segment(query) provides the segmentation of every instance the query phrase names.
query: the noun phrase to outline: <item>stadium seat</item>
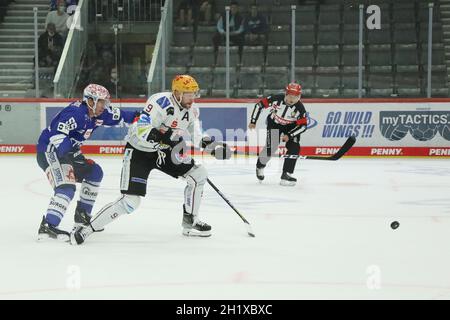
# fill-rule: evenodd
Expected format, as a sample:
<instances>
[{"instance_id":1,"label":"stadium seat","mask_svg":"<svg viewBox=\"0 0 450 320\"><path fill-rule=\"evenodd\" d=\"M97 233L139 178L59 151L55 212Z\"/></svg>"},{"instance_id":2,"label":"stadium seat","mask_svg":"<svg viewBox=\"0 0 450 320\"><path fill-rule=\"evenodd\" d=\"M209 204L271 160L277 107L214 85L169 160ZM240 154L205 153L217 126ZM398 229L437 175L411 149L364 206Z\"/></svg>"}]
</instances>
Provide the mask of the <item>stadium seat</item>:
<instances>
[{"instance_id":1,"label":"stadium seat","mask_svg":"<svg viewBox=\"0 0 450 320\"><path fill-rule=\"evenodd\" d=\"M301 47L296 47L295 50L295 66L298 67L310 67L314 66L315 63L313 46L303 46Z\"/></svg>"},{"instance_id":2,"label":"stadium seat","mask_svg":"<svg viewBox=\"0 0 450 320\"><path fill-rule=\"evenodd\" d=\"M316 11L316 7L313 5L298 5L296 11L296 25L313 25L317 23Z\"/></svg>"},{"instance_id":3,"label":"stadium seat","mask_svg":"<svg viewBox=\"0 0 450 320\"><path fill-rule=\"evenodd\" d=\"M295 44L296 46L315 45L316 43L316 37L315 33L314 28L313 26L298 26L296 27L295 38Z\"/></svg>"},{"instance_id":4,"label":"stadium seat","mask_svg":"<svg viewBox=\"0 0 450 320\"><path fill-rule=\"evenodd\" d=\"M222 67L217 67L214 69L213 76L214 74L213 81L213 89L226 89L226 68ZM237 73L235 68L230 68L230 89L234 88L236 85L236 77Z\"/></svg>"},{"instance_id":5,"label":"stadium seat","mask_svg":"<svg viewBox=\"0 0 450 320\"><path fill-rule=\"evenodd\" d=\"M243 67L240 69L239 76L239 80L238 82L239 88L244 89L260 89L263 85L263 79L261 69L261 67Z\"/></svg>"},{"instance_id":6,"label":"stadium seat","mask_svg":"<svg viewBox=\"0 0 450 320\"><path fill-rule=\"evenodd\" d=\"M338 66L340 65L340 61L339 46L335 45L321 46L319 44L317 54L317 65L320 67L333 67Z\"/></svg>"},{"instance_id":7,"label":"stadium seat","mask_svg":"<svg viewBox=\"0 0 450 320\"><path fill-rule=\"evenodd\" d=\"M272 45L283 46L292 44L291 43L291 36L290 27L288 26L271 26L271 30L269 34L269 44Z\"/></svg>"},{"instance_id":8,"label":"stadium seat","mask_svg":"<svg viewBox=\"0 0 450 320\"><path fill-rule=\"evenodd\" d=\"M244 46L243 50L242 63L243 66L251 67L254 66L261 66L265 64L264 52L264 48L261 46Z\"/></svg>"},{"instance_id":9,"label":"stadium seat","mask_svg":"<svg viewBox=\"0 0 450 320\"><path fill-rule=\"evenodd\" d=\"M191 61L191 56L190 47L175 47L171 46L169 52L169 64L172 66L186 66L190 65Z\"/></svg>"},{"instance_id":10,"label":"stadium seat","mask_svg":"<svg viewBox=\"0 0 450 320\"><path fill-rule=\"evenodd\" d=\"M387 44L388 45L371 45L368 49L368 60L370 65L373 66L388 66L392 65L391 45Z\"/></svg>"},{"instance_id":11,"label":"stadium seat","mask_svg":"<svg viewBox=\"0 0 450 320\"><path fill-rule=\"evenodd\" d=\"M230 67L236 67L240 62L238 52L238 47L233 45L230 49L229 60L230 58ZM226 47L219 47L219 49L217 57L217 66L220 67L225 67L226 65Z\"/></svg>"},{"instance_id":12,"label":"stadium seat","mask_svg":"<svg viewBox=\"0 0 450 320\"><path fill-rule=\"evenodd\" d=\"M289 65L290 61L290 57L288 49L288 46L269 46L267 52L267 61L266 61L268 66L279 66L281 67Z\"/></svg>"},{"instance_id":13,"label":"stadium seat","mask_svg":"<svg viewBox=\"0 0 450 320\"><path fill-rule=\"evenodd\" d=\"M199 67L210 67L214 65L214 50L212 46L208 46L204 47L196 46L193 51L193 58L192 62L194 66Z\"/></svg>"},{"instance_id":14,"label":"stadium seat","mask_svg":"<svg viewBox=\"0 0 450 320\"><path fill-rule=\"evenodd\" d=\"M318 44L321 45L338 45L341 43L340 38L341 33L339 25L321 25L319 26L318 35Z\"/></svg>"},{"instance_id":15,"label":"stadium seat","mask_svg":"<svg viewBox=\"0 0 450 320\"><path fill-rule=\"evenodd\" d=\"M264 87L267 88L284 88L288 82L288 68L286 67L266 67L264 77Z\"/></svg>"},{"instance_id":16,"label":"stadium seat","mask_svg":"<svg viewBox=\"0 0 450 320\"><path fill-rule=\"evenodd\" d=\"M398 44L412 44L417 43L418 40L416 32L416 26L413 24L396 24L394 30L394 42Z\"/></svg>"},{"instance_id":17,"label":"stadium seat","mask_svg":"<svg viewBox=\"0 0 450 320\"><path fill-rule=\"evenodd\" d=\"M320 5L319 14L319 24L320 26L330 24L340 24L341 22L341 14L340 5L327 5L323 4L325 5Z\"/></svg>"},{"instance_id":18,"label":"stadium seat","mask_svg":"<svg viewBox=\"0 0 450 320\"><path fill-rule=\"evenodd\" d=\"M208 67L191 67L188 73L194 77L197 81L198 82L201 89L209 90L212 86L212 68Z\"/></svg>"}]
</instances>

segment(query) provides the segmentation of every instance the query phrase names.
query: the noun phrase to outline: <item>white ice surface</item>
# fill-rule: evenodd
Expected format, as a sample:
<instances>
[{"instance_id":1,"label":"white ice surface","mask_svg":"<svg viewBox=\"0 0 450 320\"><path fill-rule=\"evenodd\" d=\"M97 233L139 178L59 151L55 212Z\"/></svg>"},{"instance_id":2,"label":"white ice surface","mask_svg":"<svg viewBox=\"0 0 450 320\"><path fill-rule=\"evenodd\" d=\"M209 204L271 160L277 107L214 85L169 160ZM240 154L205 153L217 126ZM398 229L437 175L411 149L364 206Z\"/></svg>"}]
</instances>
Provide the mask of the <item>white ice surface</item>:
<instances>
[{"instance_id":1,"label":"white ice surface","mask_svg":"<svg viewBox=\"0 0 450 320\"><path fill-rule=\"evenodd\" d=\"M252 224L256 238L247 237L244 223L209 186L205 186L201 212L203 219L214 227L211 238L186 238L181 235L182 202L185 183L155 171L150 176L147 196L137 211L108 225L104 232L92 235L84 245L77 247L62 243L36 243L37 230L52 191L33 156L5 156L0 158L1 189L0 194L0 299L42 299L115 298L174 299L290 299L331 298L382 299L405 298L450 299L450 161L445 159L342 159L336 162L305 160L298 162L295 175L300 179L298 185L292 188L279 186L281 163L277 158L272 160L266 170L266 179L263 184L257 184L254 172L255 158L232 160L223 163L212 159L203 159L212 180ZM104 168L105 176L94 212L119 196L121 157L93 157ZM78 192L61 225L65 229L71 229ZM391 230L390 223L396 219L401 223L397 230Z\"/></svg>"}]
</instances>

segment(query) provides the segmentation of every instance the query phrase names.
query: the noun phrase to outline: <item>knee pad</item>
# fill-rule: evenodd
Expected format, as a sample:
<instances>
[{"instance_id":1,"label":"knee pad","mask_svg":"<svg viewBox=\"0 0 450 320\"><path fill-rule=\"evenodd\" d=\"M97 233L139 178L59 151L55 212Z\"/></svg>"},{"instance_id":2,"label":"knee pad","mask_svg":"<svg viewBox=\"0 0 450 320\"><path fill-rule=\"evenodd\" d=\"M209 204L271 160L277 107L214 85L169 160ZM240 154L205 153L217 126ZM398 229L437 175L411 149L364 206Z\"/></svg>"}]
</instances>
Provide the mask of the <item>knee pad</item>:
<instances>
[{"instance_id":1,"label":"knee pad","mask_svg":"<svg viewBox=\"0 0 450 320\"><path fill-rule=\"evenodd\" d=\"M75 192L75 187L72 185L63 185L56 188L54 196L51 199L47 209L46 220L52 225L57 226L60 222L68 208L70 203L74 196Z\"/></svg>"},{"instance_id":2,"label":"knee pad","mask_svg":"<svg viewBox=\"0 0 450 320\"><path fill-rule=\"evenodd\" d=\"M67 199L69 201L71 201L74 197L76 189L75 185L71 185L65 184L67 185L62 185L56 188L55 187L54 193L55 191L55 196L57 195Z\"/></svg>"},{"instance_id":3,"label":"knee pad","mask_svg":"<svg viewBox=\"0 0 450 320\"><path fill-rule=\"evenodd\" d=\"M95 162L92 166L90 173L85 177L85 180L98 183L102 181L103 177L103 171L101 167L96 163Z\"/></svg>"},{"instance_id":4,"label":"knee pad","mask_svg":"<svg viewBox=\"0 0 450 320\"><path fill-rule=\"evenodd\" d=\"M195 165L191 170L186 173L185 177L189 185L195 184L200 185L204 185L206 182L208 175L207 171L205 167L201 165Z\"/></svg>"},{"instance_id":5,"label":"knee pad","mask_svg":"<svg viewBox=\"0 0 450 320\"><path fill-rule=\"evenodd\" d=\"M141 197L136 195L134 195L124 194L124 195L120 201L121 206L125 209L125 213L129 214L136 210L139 206L140 205Z\"/></svg>"}]
</instances>

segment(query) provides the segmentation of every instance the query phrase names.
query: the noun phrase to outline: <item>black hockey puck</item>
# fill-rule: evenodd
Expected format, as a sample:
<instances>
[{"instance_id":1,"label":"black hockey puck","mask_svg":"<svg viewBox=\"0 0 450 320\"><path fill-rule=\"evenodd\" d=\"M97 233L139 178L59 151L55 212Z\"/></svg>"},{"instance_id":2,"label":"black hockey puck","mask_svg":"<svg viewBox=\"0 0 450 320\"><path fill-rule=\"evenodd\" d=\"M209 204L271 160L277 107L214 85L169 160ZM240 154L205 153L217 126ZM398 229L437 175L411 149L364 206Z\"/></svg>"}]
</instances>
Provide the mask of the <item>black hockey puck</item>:
<instances>
[{"instance_id":1,"label":"black hockey puck","mask_svg":"<svg viewBox=\"0 0 450 320\"><path fill-rule=\"evenodd\" d=\"M399 222L397 221L393 221L391 224L391 228L395 230L396 229L399 227Z\"/></svg>"}]
</instances>

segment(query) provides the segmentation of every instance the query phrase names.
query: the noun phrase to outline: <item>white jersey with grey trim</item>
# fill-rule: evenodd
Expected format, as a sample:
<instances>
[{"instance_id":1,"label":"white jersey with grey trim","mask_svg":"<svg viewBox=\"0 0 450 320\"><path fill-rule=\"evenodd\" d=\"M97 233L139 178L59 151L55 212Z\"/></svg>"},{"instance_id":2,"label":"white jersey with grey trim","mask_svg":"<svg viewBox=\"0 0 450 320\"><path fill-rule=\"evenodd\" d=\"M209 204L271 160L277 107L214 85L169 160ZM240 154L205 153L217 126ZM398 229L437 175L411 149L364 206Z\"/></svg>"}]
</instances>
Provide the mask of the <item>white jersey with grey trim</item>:
<instances>
[{"instance_id":1,"label":"white jersey with grey trim","mask_svg":"<svg viewBox=\"0 0 450 320\"><path fill-rule=\"evenodd\" d=\"M176 100L171 92L161 92L150 96L140 116L130 127L127 138L128 142L136 149L146 152L153 152L167 148L167 146L148 139L150 131L154 128L158 130L161 128L170 128L174 131L180 130L179 135L183 135L186 132L188 132L195 147L199 147L202 136L199 121L199 110L194 105L189 109L183 108Z\"/></svg>"}]
</instances>

